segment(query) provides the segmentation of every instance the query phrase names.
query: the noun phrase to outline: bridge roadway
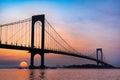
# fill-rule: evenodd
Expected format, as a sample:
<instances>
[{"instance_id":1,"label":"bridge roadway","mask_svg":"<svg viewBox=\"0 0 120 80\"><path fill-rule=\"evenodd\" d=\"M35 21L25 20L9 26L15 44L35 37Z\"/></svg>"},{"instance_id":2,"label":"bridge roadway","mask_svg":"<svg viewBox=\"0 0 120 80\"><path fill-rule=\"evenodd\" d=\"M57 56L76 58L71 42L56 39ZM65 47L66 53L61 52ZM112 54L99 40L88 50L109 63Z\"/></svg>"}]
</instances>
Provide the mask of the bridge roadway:
<instances>
[{"instance_id":1,"label":"bridge roadway","mask_svg":"<svg viewBox=\"0 0 120 80\"><path fill-rule=\"evenodd\" d=\"M115 67L112 65L107 63L96 59L91 57L79 54L69 53L71 52L65 52L52 50L44 49L44 53L52 53L57 54L70 56L82 58L94 61L104 64L106 66L111 67ZM15 45L1 44L0 43L0 48L9 49L22 50L29 51L29 52L33 51L35 53L39 53L40 54L41 53L41 49L39 48L34 48L22 46Z\"/></svg>"}]
</instances>

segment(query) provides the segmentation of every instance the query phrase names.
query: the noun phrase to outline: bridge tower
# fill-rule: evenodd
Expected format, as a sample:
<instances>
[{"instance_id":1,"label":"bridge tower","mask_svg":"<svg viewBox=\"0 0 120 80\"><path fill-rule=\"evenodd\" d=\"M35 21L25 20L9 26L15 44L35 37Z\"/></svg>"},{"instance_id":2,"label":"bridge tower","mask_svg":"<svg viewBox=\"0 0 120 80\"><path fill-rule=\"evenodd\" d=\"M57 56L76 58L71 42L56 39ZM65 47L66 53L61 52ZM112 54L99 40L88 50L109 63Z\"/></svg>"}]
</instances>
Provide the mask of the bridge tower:
<instances>
[{"instance_id":1,"label":"bridge tower","mask_svg":"<svg viewBox=\"0 0 120 80\"><path fill-rule=\"evenodd\" d=\"M38 68L44 69L45 68L44 61L44 41L45 35L44 37L45 33L45 15L34 15L36 16L32 16L32 22L31 35L31 52L30 50L31 55L31 59L29 60L31 60L29 68L31 69ZM34 47L34 35L35 27L35 23L38 21L40 21L42 25L41 28L42 26L41 30L42 28L41 35L41 49L39 53L37 53L35 52ZM34 65L34 56L37 54L39 54L41 57L41 65L37 67L35 66Z\"/></svg>"},{"instance_id":2,"label":"bridge tower","mask_svg":"<svg viewBox=\"0 0 120 80\"><path fill-rule=\"evenodd\" d=\"M97 60L99 60L103 62L103 53L102 48L97 48L96 50L96 54ZM97 61L97 65L99 65L99 63L101 62ZM102 63L101 65L103 65Z\"/></svg>"}]
</instances>

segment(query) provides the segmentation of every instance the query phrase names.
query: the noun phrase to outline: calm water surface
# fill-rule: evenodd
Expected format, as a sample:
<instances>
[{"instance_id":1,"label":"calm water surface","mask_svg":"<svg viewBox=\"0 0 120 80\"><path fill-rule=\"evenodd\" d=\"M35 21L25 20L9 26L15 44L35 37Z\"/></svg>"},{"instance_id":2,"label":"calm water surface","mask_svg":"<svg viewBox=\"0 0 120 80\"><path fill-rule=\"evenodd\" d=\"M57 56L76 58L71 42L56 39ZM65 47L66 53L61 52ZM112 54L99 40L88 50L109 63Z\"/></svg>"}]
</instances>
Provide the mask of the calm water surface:
<instances>
[{"instance_id":1,"label":"calm water surface","mask_svg":"<svg viewBox=\"0 0 120 80\"><path fill-rule=\"evenodd\" d=\"M120 69L51 69L41 70L37 69L33 70L25 69L0 69L0 80L120 80Z\"/></svg>"}]
</instances>

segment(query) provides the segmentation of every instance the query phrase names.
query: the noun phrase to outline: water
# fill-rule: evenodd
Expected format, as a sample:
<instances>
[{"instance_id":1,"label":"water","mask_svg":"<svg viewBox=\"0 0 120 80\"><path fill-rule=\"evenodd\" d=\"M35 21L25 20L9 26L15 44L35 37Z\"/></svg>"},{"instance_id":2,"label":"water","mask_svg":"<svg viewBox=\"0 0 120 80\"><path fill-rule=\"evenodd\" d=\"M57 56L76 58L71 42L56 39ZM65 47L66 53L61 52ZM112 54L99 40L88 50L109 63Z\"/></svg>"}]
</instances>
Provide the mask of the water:
<instances>
[{"instance_id":1,"label":"water","mask_svg":"<svg viewBox=\"0 0 120 80\"><path fill-rule=\"evenodd\" d=\"M37 69L33 70L25 69L0 69L0 80L120 80L120 69L51 69L41 70Z\"/></svg>"}]
</instances>

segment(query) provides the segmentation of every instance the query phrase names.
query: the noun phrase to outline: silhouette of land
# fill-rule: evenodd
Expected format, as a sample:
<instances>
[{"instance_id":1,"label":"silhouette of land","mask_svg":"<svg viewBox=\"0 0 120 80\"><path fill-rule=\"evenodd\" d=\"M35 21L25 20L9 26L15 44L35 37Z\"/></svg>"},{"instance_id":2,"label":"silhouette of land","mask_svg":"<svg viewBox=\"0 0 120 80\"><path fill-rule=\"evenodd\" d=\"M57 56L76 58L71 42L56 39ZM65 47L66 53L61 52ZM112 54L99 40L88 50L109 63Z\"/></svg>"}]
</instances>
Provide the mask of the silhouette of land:
<instances>
[{"instance_id":1,"label":"silhouette of land","mask_svg":"<svg viewBox=\"0 0 120 80\"><path fill-rule=\"evenodd\" d=\"M101 65L89 64L85 64L81 65L74 65L60 66L55 66L51 67L49 66L45 66L45 69L53 69L62 68L75 69L120 69L120 67L114 67ZM0 69L30 69L27 67L23 68L19 67L0 67ZM35 68L33 69L40 69L40 67L38 66L34 66Z\"/></svg>"},{"instance_id":2,"label":"silhouette of land","mask_svg":"<svg viewBox=\"0 0 120 80\"><path fill-rule=\"evenodd\" d=\"M107 69L112 68L117 68L115 67L107 66L101 65L89 64L86 64L82 65L74 65L64 66L64 68L89 68L98 69L109 68Z\"/></svg>"}]
</instances>

